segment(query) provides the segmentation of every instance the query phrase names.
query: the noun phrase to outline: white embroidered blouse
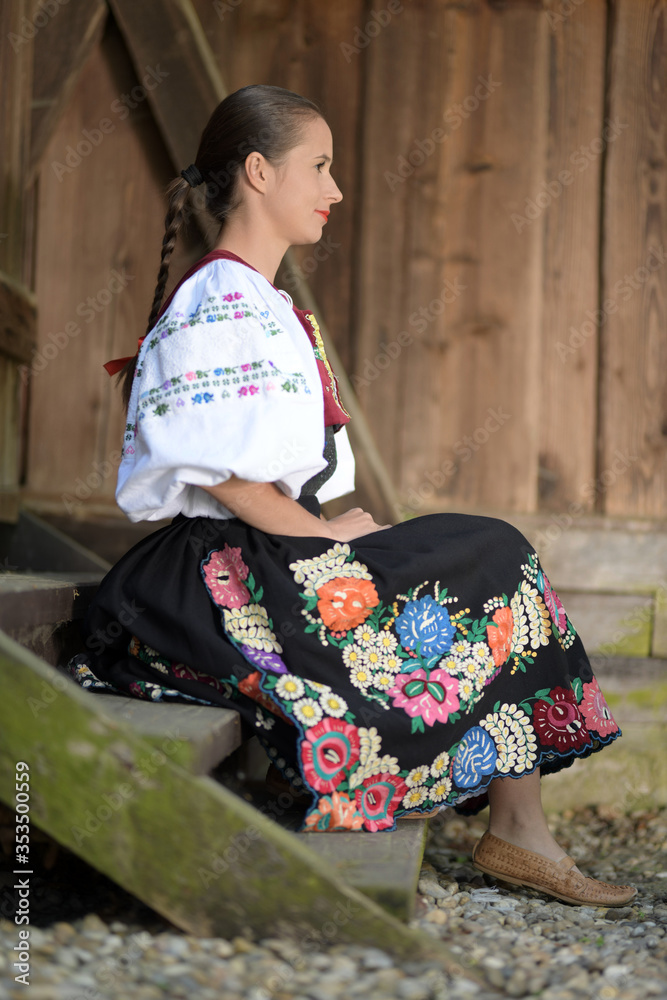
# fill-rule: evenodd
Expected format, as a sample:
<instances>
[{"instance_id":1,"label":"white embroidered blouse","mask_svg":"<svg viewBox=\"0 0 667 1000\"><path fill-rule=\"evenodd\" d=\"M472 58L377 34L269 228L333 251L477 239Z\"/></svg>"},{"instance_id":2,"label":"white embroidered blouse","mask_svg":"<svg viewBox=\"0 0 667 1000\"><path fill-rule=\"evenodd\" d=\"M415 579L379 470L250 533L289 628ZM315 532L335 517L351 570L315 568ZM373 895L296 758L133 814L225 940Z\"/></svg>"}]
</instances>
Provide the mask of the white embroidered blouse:
<instances>
[{"instance_id":1,"label":"white embroidered blouse","mask_svg":"<svg viewBox=\"0 0 667 1000\"><path fill-rule=\"evenodd\" d=\"M141 346L131 394L116 493L117 503L132 521L167 519L179 514L227 519L235 515L198 486L210 486L226 481L232 474L254 482L274 482L291 500L299 497L302 486L329 463L323 455L325 440L323 389L313 348L287 294L279 292L264 276L236 260L216 259L203 266L178 287L171 302ZM334 435L337 457L336 470L315 494L321 503L353 491L355 463L344 424Z\"/></svg>"}]
</instances>

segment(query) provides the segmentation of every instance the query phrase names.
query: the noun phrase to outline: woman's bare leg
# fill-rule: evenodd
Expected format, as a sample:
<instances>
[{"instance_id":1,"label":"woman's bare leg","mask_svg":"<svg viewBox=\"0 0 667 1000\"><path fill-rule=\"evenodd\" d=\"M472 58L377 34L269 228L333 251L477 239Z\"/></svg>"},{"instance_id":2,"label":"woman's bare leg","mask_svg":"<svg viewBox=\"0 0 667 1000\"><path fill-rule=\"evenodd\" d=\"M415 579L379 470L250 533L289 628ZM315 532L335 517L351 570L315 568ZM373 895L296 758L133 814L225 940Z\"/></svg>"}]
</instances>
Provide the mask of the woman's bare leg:
<instances>
[{"instance_id":1,"label":"woman's bare leg","mask_svg":"<svg viewBox=\"0 0 667 1000\"><path fill-rule=\"evenodd\" d=\"M499 838L520 847L542 855L556 862L566 856L566 852L560 847L549 831L545 815L541 804L539 767L536 770L520 778L495 778L489 786L488 793L490 812L488 832Z\"/></svg>"}]
</instances>

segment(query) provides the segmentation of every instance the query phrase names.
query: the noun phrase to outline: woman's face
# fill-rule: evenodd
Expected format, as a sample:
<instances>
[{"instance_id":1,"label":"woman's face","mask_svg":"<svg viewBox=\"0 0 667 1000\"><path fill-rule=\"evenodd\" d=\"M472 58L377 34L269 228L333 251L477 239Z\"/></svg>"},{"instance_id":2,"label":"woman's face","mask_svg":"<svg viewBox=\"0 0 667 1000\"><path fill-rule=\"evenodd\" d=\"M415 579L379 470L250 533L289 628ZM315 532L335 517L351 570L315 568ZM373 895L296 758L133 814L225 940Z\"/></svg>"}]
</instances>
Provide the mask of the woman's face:
<instances>
[{"instance_id":1,"label":"woman's face","mask_svg":"<svg viewBox=\"0 0 667 1000\"><path fill-rule=\"evenodd\" d=\"M321 117L310 120L305 128L300 144L292 149L282 167L268 170L268 181L265 194L265 207L268 223L275 233L285 238L290 245L301 245L319 242L326 223L326 217L332 204L341 201L343 196L330 173L333 151L331 129Z\"/></svg>"}]
</instances>

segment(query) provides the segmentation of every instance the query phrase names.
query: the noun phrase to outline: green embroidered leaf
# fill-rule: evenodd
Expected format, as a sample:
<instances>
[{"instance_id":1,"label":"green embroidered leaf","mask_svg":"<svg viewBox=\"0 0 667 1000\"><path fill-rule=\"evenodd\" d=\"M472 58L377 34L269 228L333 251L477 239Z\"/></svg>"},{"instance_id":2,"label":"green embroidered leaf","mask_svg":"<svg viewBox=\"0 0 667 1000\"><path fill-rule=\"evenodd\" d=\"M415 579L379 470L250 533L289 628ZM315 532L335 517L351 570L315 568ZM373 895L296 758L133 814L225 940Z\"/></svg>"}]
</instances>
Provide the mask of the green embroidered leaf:
<instances>
[{"instance_id":1,"label":"green embroidered leaf","mask_svg":"<svg viewBox=\"0 0 667 1000\"><path fill-rule=\"evenodd\" d=\"M550 689L549 687L538 690L534 696L536 699L545 699L549 695Z\"/></svg>"},{"instance_id":2,"label":"green embroidered leaf","mask_svg":"<svg viewBox=\"0 0 667 1000\"><path fill-rule=\"evenodd\" d=\"M426 685L427 690L438 703L443 703L446 697L444 688L437 682L429 682ZM411 684L419 683L418 681L408 682ZM406 685L407 688L410 685Z\"/></svg>"},{"instance_id":3,"label":"green embroidered leaf","mask_svg":"<svg viewBox=\"0 0 667 1000\"><path fill-rule=\"evenodd\" d=\"M572 684L572 688L577 702L581 701L583 696L583 684L580 678L578 677L573 680Z\"/></svg>"},{"instance_id":4,"label":"green embroidered leaf","mask_svg":"<svg viewBox=\"0 0 667 1000\"><path fill-rule=\"evenodd\" d=\"M319 629L319 625L315 623L310 623L305 627L304 632L308 633L317 631Z\"/></svg>"},{"instance_id":5,"label":"green embroidered leaf","mask_svg":"<svg viewBox=\"0 0 667 1000\"><path fill-rule=\"evenodd\" d=\"M411 724L411 733L413 734L417 732L425 733L423 718L419 717L413 717Z\"/></svg>"},{"instance_id":6,"label":"green embroidered leaf","mask_svg":"<svg viewBox=\"0 0 667 1000\"><path fill-rule=\"evenodd\" d=\"M264 592L263 587L264 586L260 586L259 590L256 592L255 597L255 601L257 602L261 601Z\"/></svg>"},{"instance_id":7,"label":"green embroidered leaf","mask_svg":"<svg viewBox=\"0 0 667 1000\"><path fill-rule=\"evenodd\" d=\"M426 688L426 683L424 680L419 679L410 681L404 686L404 694L409 698L416 697L422 694Z\"/></svg>"},{"instance_id":8,"label":"green embroidered leaf","mask_svg":"<svg viewBox=\"0 0 667 1000\"><path fill-rule=\"evenodd\" d=\"M493 712L498 712L500 708L500 701L497 701L494 706L493 708Z\"/></svg>"},{"instance_id":9,"label":"green embroidered leaf","mask_svg":"<svg viewBox=\"0 0 667 1000\"><path fill-rule=\"evenodd\" d=\"M254 592L255 588L255 581L252 572L249 572L248 576L245 581L246 585L251 592Z\"/></svg>"}]
</instances>

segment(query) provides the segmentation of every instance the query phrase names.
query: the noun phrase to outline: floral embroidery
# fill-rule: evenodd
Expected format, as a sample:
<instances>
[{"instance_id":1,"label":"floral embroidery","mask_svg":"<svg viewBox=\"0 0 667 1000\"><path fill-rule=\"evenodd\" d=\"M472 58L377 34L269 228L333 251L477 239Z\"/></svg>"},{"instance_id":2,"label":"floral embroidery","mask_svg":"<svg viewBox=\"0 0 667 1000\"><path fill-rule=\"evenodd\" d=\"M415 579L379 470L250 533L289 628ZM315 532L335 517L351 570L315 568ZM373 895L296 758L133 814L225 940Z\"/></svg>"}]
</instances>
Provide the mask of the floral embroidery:
<instances>
[{"instance_id":1,"label":"floral embroidery","mask_svg":"<svg viewBox=\"0 0 667 1000\"><path fill-rule=\"evenodd\" d=\"M402 674L397 677L395 685L388 693L393 699L394 706L403 708L413 718L419 717L430 727L436 722L446 723L450 714L459 709L458 682L444 670L432 670L428 676L424 670L415 670L408 674Z\"/></svg>"},{"instance_id":2,"label":"floral embroidery","mask_svg":"<svg viewBox=\"0 0 667 1000\"><path fill-rule=\"evenodd\" d=\"M542 742L560 749L579 748L583 745L591 742L591 738L578 707L573 690L556 687L545 697L536 703L533 713L533 723Z\"/></svg>"},{"instance_id":3,"label":"floral embroidery","mask_svg":"<svg viewBox=\"0 0 667 1000\"><path fill-rule=\"evenodd\" d=\"M306 829L314 829L324 832L336 830L359 830L364 822L364 817L356 808L355 802L351 801L348 795L343 793L334 792L329 796L325 796L319 799L316 809L310 812L306 818Z\"/></svg>"},{"instance_id":4,"label":"floral embroidery","mask_svg":"<svg viewBox=\"0 0 667 1000\"><path fill-rule=\"evenodd\" d=\"M319 325L315 317L312 313L305 313L305 317L312 329L315 341L314 350L315 357L323 363L329 378L331 390L337 404L345 415L350 416L345 409L341 401L337 379L333 371L327 358Z\"/></svg>"},{"instance_id":5,"label":"floral embroidery","mask_svg":"<svg viewBox=\"0 0 667 1000\"><path fill-rule=\"evenodd\" d=\"M493 739L489 735L481 726L475 726L468 730L459 744L453 764L452 775L457 784L462 788L468 789L479 785L483 777L490 774L495 770L498 756Z\"/></svg>"},{"instance_id":6,"label":"floral embroidery","mask_svg":"<svg viewBox=\"0 0 667 1000\"><path fill-rule=\"evenodd\" d=\"M617 732L619 728L613 718L609 707L599 687L597 680L594 677L592 681L583 684L583 700L579 706L589 728L604 735Z\"/></svg>"},{"instance_id":7,"label":"floral embroidery","mask_svg":"<svg viewBox=\"0 0 667 1000\"><path fill-rule=\"evenodd\" d=\"M357 728L338 719L328 718L306 731L306 737L301 746L301 759L307 780L316 790L326 792L333 791L345 777L345 771L358 761L360 744Z\"/></svg>"},{"instance_id":8,"label":"floral embroidery","mask_svg":"<svg viewBox=\"0 0 667 1000\"><path fill-rule=\"evenodd\" d=\"M241 548L231 548L226 542L224 549L211 552L208 558L202 565L205 581L210 594L215 603L222 607L233 608L239 608L248 603L250 599L250 594L243 582L248 577L248 568L241 558Z\"/></svg>"}]
</instances>

